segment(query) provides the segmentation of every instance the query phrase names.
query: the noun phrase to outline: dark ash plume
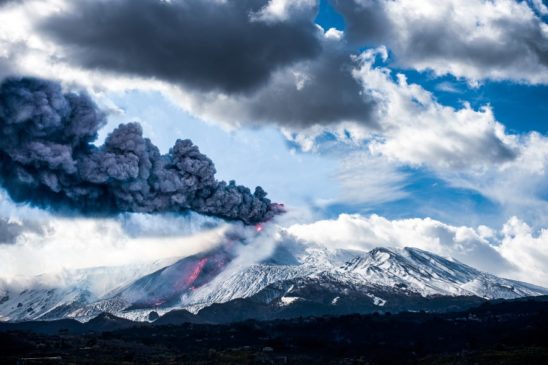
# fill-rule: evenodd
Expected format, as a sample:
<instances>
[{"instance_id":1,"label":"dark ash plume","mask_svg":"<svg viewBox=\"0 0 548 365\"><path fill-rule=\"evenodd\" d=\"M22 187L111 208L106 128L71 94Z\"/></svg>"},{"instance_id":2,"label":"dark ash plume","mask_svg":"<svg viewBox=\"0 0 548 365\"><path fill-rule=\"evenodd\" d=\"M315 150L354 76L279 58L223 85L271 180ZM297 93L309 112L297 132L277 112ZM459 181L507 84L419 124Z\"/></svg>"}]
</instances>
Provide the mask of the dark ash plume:
<instances>
[{"instance_id":1,"label":"dark ash plume","mask_svg":"<svg viewBox=\"0 0 548 365\"><path fill-rule=\"evenodd\" d=\"M105 116L85 93L63 93L58 83L34 78L9 78L0 85L0 182L15 201L31 203L38 206L56 209L67 207L91 214L115 214L121 212L181 212L192 210L200 213L251 224L265 221L282 212L281 206L270 201L261 187L257 187L253 193L246 187L215 180L216 171L213 162L206 156L189 140L177 140L167 155L162 155L148 138L143 138L141 125L134 123L122 124L107 137L104 145L98 147L92 144L96 140L98 131L106 122Z\"/></svg>"}]
</instances>

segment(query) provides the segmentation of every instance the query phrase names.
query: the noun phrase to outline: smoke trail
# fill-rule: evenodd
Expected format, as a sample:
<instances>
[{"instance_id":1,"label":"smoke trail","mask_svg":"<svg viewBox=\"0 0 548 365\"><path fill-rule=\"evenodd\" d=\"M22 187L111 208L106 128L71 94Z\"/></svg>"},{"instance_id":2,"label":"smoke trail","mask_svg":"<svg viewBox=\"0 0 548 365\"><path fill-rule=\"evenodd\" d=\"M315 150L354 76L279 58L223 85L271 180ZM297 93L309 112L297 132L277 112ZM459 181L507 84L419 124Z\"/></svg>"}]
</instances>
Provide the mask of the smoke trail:
<instances>
[{"instance_id":1,"label":"smoke trail","mask_svg":"<svg viewBox=\"0 0 548 365\"><path fill-rule=\"evenodd\" d=\"M262 188L257 186L253 193L246 187L215 180L215 164L189 140L178 140L168 153L163 156L148 138L143 138L141 126L137 123L122 124L106 138L104 145L98 147L92 144L96 140L98 131L106 122L105 116L85 93L63 93L58 83L34 78L9 78L0 85L0 182L14 200L20 202L29 202L37 206L56 209L67 207L86 213L113 214L121 212L182 212L190 210L227 219L240 220L247 224L265 221L282 212L282 206L271 202Z\"/></svg>"}]
</instances>

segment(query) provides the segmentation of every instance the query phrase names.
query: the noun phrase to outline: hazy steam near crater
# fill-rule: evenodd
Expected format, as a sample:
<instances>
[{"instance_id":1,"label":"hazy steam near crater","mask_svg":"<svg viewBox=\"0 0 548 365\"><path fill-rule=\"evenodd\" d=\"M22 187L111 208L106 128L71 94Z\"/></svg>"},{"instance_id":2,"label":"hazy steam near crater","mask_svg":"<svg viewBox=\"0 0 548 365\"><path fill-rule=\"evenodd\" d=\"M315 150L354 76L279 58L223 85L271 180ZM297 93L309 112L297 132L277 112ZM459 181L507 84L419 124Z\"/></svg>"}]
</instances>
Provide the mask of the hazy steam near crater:
<instances>
[{"instance_id":1,"label":"hazy steam near crater","mask_svg":"<svg viewBox=\"0 0 548 365\"><path fill-rule=\"evenodd\" d=\"M134 309L153 306L159 308L167 308L193 303L197 289L218 283L236 272L265 259L271 255L280 240L279 233L279 227L275 225L262 226L258 224L255 228L234 224L229 227L219 238L216 245L198 253L184 257L173 264L139 279L126 288L120 295Z\"/></svg>"},{"instance_id":2,"label":"hazy steam near crater","mask_svg":"<svg viewBox=\"0 0 548 365\"><path fill-rule=\"evenodd\" d=\"M69 208L92 214L115 214L123 212L182 212L190 210L230 220L239 220L247 224L263 222L283 212L283 207L270 201L261 187L256 187L253 193L247 187L215 180L215 164L189 140L177 140L168 154L162 155L149 139L143 137L141 126L137 123L122 124L109 135L102 146L94 146L98 130L106 124L105 116L85 93L64 93L58 83L34 78L9 78L0 85L0 182L14 201L31 203L36 206L57 209Z\"/></svg>"}]
</instances>

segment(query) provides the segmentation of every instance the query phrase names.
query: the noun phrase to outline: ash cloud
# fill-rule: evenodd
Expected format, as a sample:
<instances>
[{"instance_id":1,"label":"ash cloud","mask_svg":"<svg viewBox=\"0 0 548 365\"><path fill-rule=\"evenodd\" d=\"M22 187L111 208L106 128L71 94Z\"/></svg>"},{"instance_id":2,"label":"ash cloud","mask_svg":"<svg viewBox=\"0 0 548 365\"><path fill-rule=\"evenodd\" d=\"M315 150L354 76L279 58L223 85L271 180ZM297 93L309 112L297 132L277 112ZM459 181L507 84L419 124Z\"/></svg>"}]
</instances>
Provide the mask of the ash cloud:
<instances>
[{"instance_id":1,"label":"ash cloud","mask_svg":"<svg viewBox=\"0 0 548 365\"><path fill-rule=\"evenodd\" d=\"M316 57L321 48L318 30L314 23L315 11L299 11L297 16L278 21L262 21L252 15L259 13L269 4L269 0L248 0L208 1L198 0L172 1L146 0L142 1L122 0L109 1L85 0L72 5L69 10L47 18L39 26L40 30L67 47L71 60L84 67L157 78L198 90L240 94L252 91L266 83L274 71L299 61Z\"/></svg>"},{"instance_id":2,"label":"ash cloud","mask_svg":"<svg viewBox=\"0 0 548 365\"><path fill-rule=\"evenodd\" d=\"M141 125L134 123L122 124L109 135L102 146L94 146L98 131L106 122L105 116L85 93L63 93L60 85L54 82L33 78L9 78L0 85L0 182L14 201L31 203L37 206L59 210L70 208L89 214L116 214L122 212L185 212L191 210L199 213L251 224L267 220L282 212L281 206L271 203L262 187L257 187L253 193L247 187L236 185L234 181L227 183L215 179L216 170L212 161L189 140L177 140L167 155L162 155L149 139L143 137Z\"/></svg>"}]
</instances>

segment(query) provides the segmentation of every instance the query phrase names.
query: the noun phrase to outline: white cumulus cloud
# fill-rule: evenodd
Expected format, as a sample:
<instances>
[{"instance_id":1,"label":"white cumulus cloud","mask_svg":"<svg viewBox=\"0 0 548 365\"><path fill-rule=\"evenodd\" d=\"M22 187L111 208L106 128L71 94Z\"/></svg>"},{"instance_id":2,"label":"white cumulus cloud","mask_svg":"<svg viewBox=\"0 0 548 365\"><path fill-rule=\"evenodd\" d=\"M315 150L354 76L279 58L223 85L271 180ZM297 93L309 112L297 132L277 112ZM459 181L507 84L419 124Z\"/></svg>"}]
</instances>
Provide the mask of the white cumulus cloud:
<instances>
[{"instance_id":1,"label":"white cumulus cloud","mask_svg":"<svg viewBox=\"0 0 548 365\"><path fill-rule=\"evenodd\" d=\"M536 232L524 222L513 216L502 228L497 230L484 226L473 227L449 225L429 218L420 218L392 220L373 214L369 216L342 214L336 219L318 221L308 224L298 224L287 227L286 231L291 237L304 242L320 244L331 247L367 250L380 246L397 248L416 247L445 256L451 257L481 270L501 276L524 281L539 285L548 286L548 274L544 268L548 258L548 229L542 229Z\"/></svg>"}]
</instances>

